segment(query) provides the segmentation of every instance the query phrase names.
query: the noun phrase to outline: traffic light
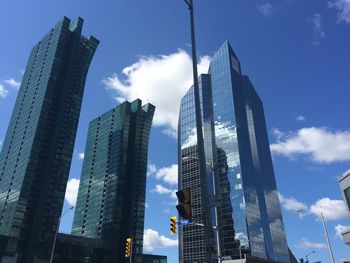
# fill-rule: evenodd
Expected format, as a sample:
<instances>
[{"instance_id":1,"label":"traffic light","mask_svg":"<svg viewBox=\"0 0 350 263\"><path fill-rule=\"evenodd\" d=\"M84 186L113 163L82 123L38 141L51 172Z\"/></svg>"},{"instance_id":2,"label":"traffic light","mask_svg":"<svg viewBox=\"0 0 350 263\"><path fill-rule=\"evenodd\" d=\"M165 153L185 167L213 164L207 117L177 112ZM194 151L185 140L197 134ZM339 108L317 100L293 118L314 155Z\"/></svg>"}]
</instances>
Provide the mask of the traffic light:
<instances>
[{"instance_id":1,"label":"traffic light","mask_svg":"<svg viewBox=\"0 0 350 263\"><path fill-rule=\"evenodd\" d=\"M183 219L192 219L192 207L191 203L192 199L190 190L186 189L184 189L177 192L176 191L177 198L178 196L179 203L176 207L180 215Z\"/></svg>"},{"instance_id":2,"label":"traffic light","mask_svg":"<svg viewBox=\"0 0 350 263\"><path fill-rule=\"evenodd\" d=\"M125 258L127 258L131 256L131 250L132 242L132 238L127 238L126 241L125 254Z\"/></svg>"},{"instance_id":3,"label":"traffic light","mask_svg":"<svg viewBox=\"0 0 350 263\"><path fill-rule=\"evenodd\" d=\"M177 230L177 220L176 216L172 216L170 219L170 233L174 235L176 234Z\"/></svg>"}]
</instances>

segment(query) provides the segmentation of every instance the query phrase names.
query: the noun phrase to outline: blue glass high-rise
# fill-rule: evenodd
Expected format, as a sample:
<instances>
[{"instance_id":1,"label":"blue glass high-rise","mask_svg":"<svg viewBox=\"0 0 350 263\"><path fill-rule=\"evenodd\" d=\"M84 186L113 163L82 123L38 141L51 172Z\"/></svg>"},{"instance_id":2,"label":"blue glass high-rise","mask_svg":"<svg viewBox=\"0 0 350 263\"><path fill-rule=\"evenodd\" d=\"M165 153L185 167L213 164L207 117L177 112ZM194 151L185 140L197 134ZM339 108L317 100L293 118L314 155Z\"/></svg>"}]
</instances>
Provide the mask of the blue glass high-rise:
<instances>
[{"instance_id":1,"label":"blue glass high-rise","mask_svg":"<svg viewBox=\"0 0 350 263\"><path fill-rule=\"evenodd\" d=\"M241 74L240 62L227 41L212 58L208 73L200 77L200 87L202 116L206 161L208 168L208 195L204 197L200 195L193 194L195 216L198 207L212 215L213 226L215 226L215 214L204 199L211 200L216 192L221 204L218 209L217 216L221 256L235 258L239 258L240 252L259 258L284 262L290 262L279 200L272 163L262 102L256 92L248 77ZM182 100L180 112L179 127L179 188L189 188L195 190L196 186L200 186L198 166L198 159L196 151L195 121L193 92L191 88ZM212 230L208 228L199 229L195 226L183 227L180 233L180 261L186 263L194 262L207 262L203 254L215 253L210 244L206 244L207 248L203 248L202 254L194 251L199 251L189 240L200 239L205 235L213 236ZM197 220L201 220L199 212Z\"/></svg>"}]
</instances>

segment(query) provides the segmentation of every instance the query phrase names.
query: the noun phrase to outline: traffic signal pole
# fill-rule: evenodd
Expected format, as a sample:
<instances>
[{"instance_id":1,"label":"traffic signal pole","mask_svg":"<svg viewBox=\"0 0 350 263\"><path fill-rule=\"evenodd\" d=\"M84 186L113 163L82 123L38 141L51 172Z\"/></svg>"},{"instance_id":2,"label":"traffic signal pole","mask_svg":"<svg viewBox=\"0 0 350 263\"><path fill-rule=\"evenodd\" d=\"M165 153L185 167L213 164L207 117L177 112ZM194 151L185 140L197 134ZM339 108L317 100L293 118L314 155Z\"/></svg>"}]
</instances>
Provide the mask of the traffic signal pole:
<instances>
[{"instance_id":1,"label":"traffic signal pole","mask_svg":"<svg viewBox=\"0 0 350 263\"><path fill-rule=\"evenodd\" d=\"M198 80L197 58L196 51L195 31L194 18L194 9L193 0L183 0L187 5L190 12L191 36L192 59L193 75L193 82L195 105L196 126L197 144L199 163L200 180L201 184L200 186L203 204L207 205L209 203L208 190L207 176L206 165L206 160L205 156L203 134L200 101L199 87ZM211 221L207 212L210 208L208 209L203 209L202 219L206 228L211 230ZM210 245L210 241L208 235L205 235L205 242L207 247L211 246ZM207 254L207 258L208 262L212 262L212 257Z\"/></svg>"},{"instance_id":2,"label":"traffic signal pole","mask_svg":"<svg viewBox=\"0 0 350 263\"><path fill-rule=\"evenodd\" d=\"M132 263L133 249L133 239L131 239L130 250L130 252L129 263Z\"/></svg>"}]
</instances>

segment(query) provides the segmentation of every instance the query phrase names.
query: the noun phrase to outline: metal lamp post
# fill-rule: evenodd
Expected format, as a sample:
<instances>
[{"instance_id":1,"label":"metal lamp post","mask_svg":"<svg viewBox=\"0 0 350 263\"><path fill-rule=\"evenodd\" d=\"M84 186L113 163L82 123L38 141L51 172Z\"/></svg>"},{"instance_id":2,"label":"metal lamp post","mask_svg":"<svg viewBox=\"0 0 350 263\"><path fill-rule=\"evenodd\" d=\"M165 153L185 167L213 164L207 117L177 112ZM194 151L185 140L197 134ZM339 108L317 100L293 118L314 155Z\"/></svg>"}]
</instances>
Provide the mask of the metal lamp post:
<instances>
[{"instance_id":1,"label":"metal lamp post","mask_svg":"<svg viewBox=\"0 0 350 263\"><path fill-rule=\"evenodd\" d=\"M327 244L329 251L331 257L332 263L335 263L333 251L331 245L329 238L328 232L327 229L324 218L322 211L321 210L320 217L322 221L324 232L327 243ZM297 210L298 213L301 213L306 211L303 209Z\"/></svg>"},{"instance_id":2,"label":"metal lamp post","mask_svg":"<svg viewBox=\"0 0 350 263\"><path fill-rule=\"evenodd\" d=\"M332 263L335 263L334 257L331 245L329 238L328 233L324 219L323 214L322 212L320 213L322 221L325 234L326 240L327 240L327 244L329 249L329 252L331 257Z\"/></svg>"},{"instance_id":3,"label":"metal lamp post","mask_svg":"<svg viewBox=\"0 0 350 263\"><path fill-rule=\"evenodd\" d=\"M58 223L56 229L54 240L51 253L50 260L49 262L52 263L53 261L54 251L55 249L56 241L58 233L61 220L63 217L68 211L73 209L74 207L75 206L70 206L72 207L67 208L64 212L59 218Z\"/></svg>"},{"instance_id":4,"label":"metal lamp post","mask_svg":"<svg viewBox=\"0 0 350 263\"><path fill-rule=\"evenodd\" d=\"M206 167L203 135L202 126L201 110L200 105L200 99L198 79L197 60L196 49L195 32L194 19L194 15L193 11L194 9L193 0L184 0L190 12L191 36L192 59L193 73L193 82L195 105L196 126L197 144L199 163L199 169L201 181L201 192L203 197L206 197L207 191L206 193L207 188ZM202 219L206 228L207 228L210 223L210 218L207 214L205 209L203 209ZM208 248L210 244L208 235L206 238L206 245ZM208 261L211 261L211 256L207 256Z\"/></svg>"},{"instance_id":5,"label":"metal lamp post","mask_svg":"<svg viewBox=\"0 0 350 263\"><path fill-rule=\"evenodd\" d=\"M220 244L220 238L218 224L218 217L217 204L214 204L214 214L215 225L213 226L212 227L215 232L216 238L217 252L219 263L223 262L222 261L221 249ZM216 183L214 179L214 176L216 175L213 174L215 169L213 164L209 162L205 162L205 164L209 166L212 174L214 192L213 192L215 200L217 196L216 189ZM191 159L199 161L199 158L195 156L190 156L186 157L183 157L182 160L191 160ZM195 224L195 225L200 226L204 226L204 224L196 223Z\"/></svg>"}]
</instances>

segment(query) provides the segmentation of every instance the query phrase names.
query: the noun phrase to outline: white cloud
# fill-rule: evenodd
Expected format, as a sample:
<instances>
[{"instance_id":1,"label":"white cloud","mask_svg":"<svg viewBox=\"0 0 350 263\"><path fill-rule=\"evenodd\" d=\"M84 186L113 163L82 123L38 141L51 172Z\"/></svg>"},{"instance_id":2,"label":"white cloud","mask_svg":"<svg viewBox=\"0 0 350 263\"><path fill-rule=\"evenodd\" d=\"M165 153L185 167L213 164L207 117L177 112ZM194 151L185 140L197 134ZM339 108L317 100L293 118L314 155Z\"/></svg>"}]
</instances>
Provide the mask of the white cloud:
<instances>
[{"instance_id":1,"label":"white cloud","mask_svg":"<svg viewBox=\"0 0 350 263\"><path fill-rule=\"evenodd\" d=\"M83 160L85 156L84 152L78 154L78 158L81 160Z\"/></svg>"},{"instance_id":2,"label":"white cloud","mask_svg":"<svg viewBox=\"0 0 350 263\"><path fill-rule=\"evenodd\" d=\"M296 117L296 120L301 122L305 122L306 120L305 116L300 115Z\"/></svg>"},{"instance_id":3,"label":"white cloud","mask_svg":"<svg viewBox=\"0 0 350 263\"><path fill-rule=\"evenodd\" d=\"M279 139L282 138L284 135L284 133L277 128L273 128L272 131L277 140L281 140Z\"/></svg>"},{"instance_id":4,"label":"white cloud","mask_svg":"<svg viewBox=\"0 0 350 263\"><path fill-rule=\"evenodd\" d=\"M104 79L103 82L108 90L112 90L114 98L118 101L131 100L139 98L145 102L151 102L157 107L153 121L154 125L164 127L164 133L176 136L179 108L181 99L193 83L192 70L192 61L190 56L183 50L179 50L175 53L168 55L141 57L137 62L127 67L122 70L122 77L114 74ZM199 59L198 70L199 74L207 72L210 59L207 55Z\"/></svg>"},{"instance_id":5,"label":"white cloud","mask_svg":"<svg viewBox=\"0 0 350 263\"><path fill-rule=\"evenodd\" d=\"M305 238L303 238L299 245L296 246L302 249L326 249L327 247L328 246L324 243L318 243L312 242Z\"/></svg>"},{"instance_id":6,"label":"white cloud","mask_svg":"<svg viewBox=\"0 0 350 263\"><path fill-rule=\"evenodd\" d=\"M261 14L265 16L270 16L274 12L274 8L272 6L269 2L268 2L261 4L257 4L257 7Z\"/></svg>"},{"instance_id":7,"label":"white cloud","mask_svg":"<svg viewBox=\"0 0 350 263\"><path fill-rule=\"evenodd\" d=\"M167 167L163 167L159 169L157 169L156 165L152 163L150 163L149 165L148 163L147 175L150 176L154 176L156 179L161 180L166 183L172 185L177 185L178 181L178 166L177 164L173 164Z\"/></svg>"},{"instance_id":8,"label":"white cloud","mask_svg":"<svg viewBox=\"0 0 350 263\"><path fill-rule=\"evenodd\" d=\"M168 167L164 167L158 170L155 175L157 179L160 179L169 184L173 185L177 185L178 181L178 166L177 164L173 164Z\"/></svg>"},{"instance_id":9,"label":"white cloud","mask_svg":"<svg viewBox=\"0 0 350 263\"><path fill-rule=\"evenodd\" d=\"M17 81L13 78L9 78L3 81L13 88L17 89L18 90L21 84L21 82Z\"/></svg>"},{"instance_id":10,"label":"white cloud","mask_svg":"<svg viewBox=\"0 0 350 263\"><path fill-rule=\"evenodd\" d=\"M342 232L343 232L347 230L350 230L350 226L346 226L338 224L338 225L335 226L336 236L342 239L342 234L341 236Z\"/></svg>"},{"instance_id":11,"label":"white cloud","mask_svg":"<svg viewBox=\"0 0 350 263\"><path fill-rule=\"evenodd\" d=\"M155 192L159 194L171 194L172 190L163 186L159 184L158 184L150 191Z\"/></svg>"},{"instance_id":12,"label":"white cloud","mask_svg":"<svg viewBox=\"0 0 350 263\"><path fill-rule=\"evenodd\" d=\"M325 31L324 31L322 23L322 18L321 14L317 13L314 13L308 20L308 22L312 25L313 29L313 34L314 39L312 43L315 45L319 45L321 39L326 37Z\"/></svg>"},{"instance_id":13,"label":"white cloud","mask_svg":"<svg viewBox=\"0 0 350 263\"><path fill-rule=\"evenodd\" d=\"M350 24L350 0L331 0L333 1L328 1L328 5L330 8L334 8L337 9L338 13L338 22L343 22L347 24Z\"/></svg>"},{"instance_id":14,"label":"white cloud","mask_svg":"<svg viewBox=\"0 0 350 263\"><path fill-rule=\"evenodd\" d=\"M322 212L325 220L337 220L349 217L345 202L342 200L333 200L327 197L326 198L322 198L318 200L313 204L309 206L297 200L293 197L288 198L280 194L279 195L280 201L283 208L290 211L299 212L300 217L307 215L313 214L319 220Z\"/></svg>"},{"instance_id":15,"label":"white cloud","mask_svg":"<svg viewBox=\"0 0 350 263\"><path fill-rule=\"evenodd\" d=\"M320 217L321 211L323 215L325 220L336 220L349 217L345 202L342 200L332 200L329 198L322 198L317 201L312 205L310 207L309 211L313 214L318 217Z\"/></svg>"},{"instance_id":16,"label":"white cloud","mask_svg":"<svg viewBox=\"0 0 350 263\"><path fill-rule=\"evenodd\" d=\"M157 168L155 164L151 163L149 163L147 167L147 176L153 175L157 172Z\"/></svg>"},{"instance_id":17,"label":"white cloud","mask_svg":"<svg viewBox=\"0 0 350 263\"><path fill-rule=\"evenodd\" d=\"M144 240L143 244L144 252L151 252L158 248L178 247L178 240L176 239L171 239L163 235L158 235L160 234L156 231L152 229L146 229L144 232Z\"/></svg>"},{"instance_id":18,"label":"white cloud","mask_svg":"<svg viewBox=\"0 0 350 263\"><path fill-rule=\"evenodd\" d=\"M76 203L79 186L80 180L75 178L73 178L68 181L66 190L65 199L68 203L70 205L75 206Z\"/></svg>"},{"instance_id":19,"label":"white cloud","mask_svg":"<svg viewBox=\"0 0 350 263\"><path fill-rule=\"evenodd\" d=\"M316 162L323 163L350 161L350 131L332 131L326 128L309 127L311 128L302 128L296 132L280 133L277 137L277 142L270 146L272 153L276 155L282 155L286 157L294 157L300 155L308 156L312 160Z\"/></svg>"},{"instance_id":20,"label":"white cloud","mask_svg":"<svg viewBox=\"0 0 350 263\"><path fill-rule=\"evenodd\" d=\"M161 195L170 195L170 198L175 200L176 198L177 200L176 192L178 191L175 189L171 189L167 188L160 184L157 184L151 191L151 192L155 192Z\"/></svg>"},{"instance_id":21,"label":"white cloud","mask_svg":"<svg viewBox=\"0 0 350 263\"><path fill-rule=\"evenodd\" d=\"M6 90L4 86L0 84L0 98L6 98L9 92L10 91Z\"/></svg>"},{"instance_id":22,"label":"white cloud","mask_svg":"<svg viewBox=\"0 0 350 263\"><path fill-rule=\"evenodd\" d=\"M303 203L298 201L293 197L288 198L283 196L284 195L279 194L279 197L281 205L286 209L291 211L298 212L300 211L302 213L307 211L308 209L307 205Z\"/></svg>"}]
</instances>

